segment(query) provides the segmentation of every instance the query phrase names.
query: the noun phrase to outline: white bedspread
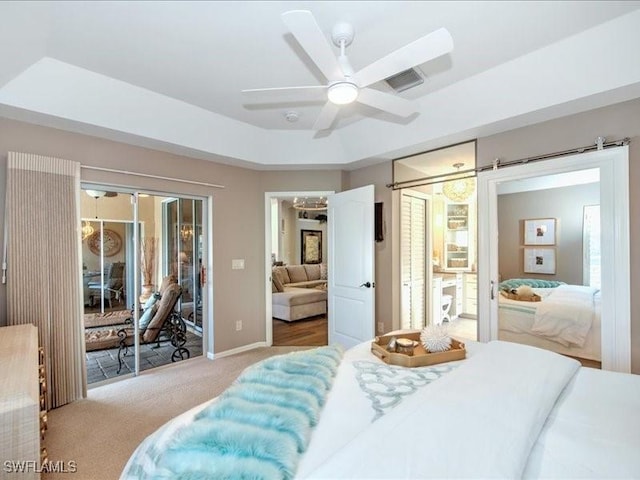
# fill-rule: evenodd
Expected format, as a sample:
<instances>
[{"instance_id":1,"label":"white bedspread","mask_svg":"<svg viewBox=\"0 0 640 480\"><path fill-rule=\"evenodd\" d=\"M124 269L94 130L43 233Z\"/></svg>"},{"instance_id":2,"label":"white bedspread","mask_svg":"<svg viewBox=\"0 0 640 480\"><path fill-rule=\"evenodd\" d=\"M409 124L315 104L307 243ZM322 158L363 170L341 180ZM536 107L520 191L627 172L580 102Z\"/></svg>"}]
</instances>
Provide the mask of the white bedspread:
<instances>
[{"instance_id":1,"label":"white bedspread","mask_svg":"<svg viewBox=\"0 0 640 480\"><path fill-rule=\"evenodd\" d=\"M346 352L317 426L296 472L295 479L376 478L401 479L452 478L640 478L640 376L618 374L579 367L574 360L531 347L503 342L469 343L467 360L417 369L407 369L386 365L370 353L368 341ZM141 471L153 479L157 460L176 431L191 420L208 402L173 420L145 440L131 457L120 479L139 479Z\"/></svg>"},{"instance_id":2,"label":"white bedspread","mask_svg":"<svg viewBox=\"0 0 640 480\"><path fill-rule=\"evenodd\" d=\"M519 478L522 474L529 454L554 404L564 388L579 368L577 361L535 348L500 342L491 342L478 353L451 372L417 392L394 409L393 413L383 417L336 451L314 471L300 476L306 478ZM343 416L344 423L348 423L348 416Z\"/></svg>"},{"instance_id":3,"label":"white bedspread","mask_svg":"<svg viewBox=\"0 0 640 480\"><path fill-rule=\"evenodd\" d=\"M573 285L561 285L537 305L532 331L535 334L553 339L568 346L573 345L580 347L584 346L585 340L594 319L594 295L598 290L592 287Z\"/></svg>"}]
</instances>

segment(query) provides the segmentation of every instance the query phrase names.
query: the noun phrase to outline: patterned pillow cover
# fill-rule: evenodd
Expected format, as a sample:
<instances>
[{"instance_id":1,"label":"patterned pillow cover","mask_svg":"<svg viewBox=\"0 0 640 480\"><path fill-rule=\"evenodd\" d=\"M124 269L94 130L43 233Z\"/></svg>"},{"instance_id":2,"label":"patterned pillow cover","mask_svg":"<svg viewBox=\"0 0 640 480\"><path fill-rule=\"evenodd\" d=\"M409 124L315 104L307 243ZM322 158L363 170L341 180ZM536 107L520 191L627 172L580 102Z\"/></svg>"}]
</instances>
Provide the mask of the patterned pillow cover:
<instances>
[{"instance_id":1,"label":"patterned pillow cover","mask_svg":"<svg viewBox=\"0 0 640 480\"><path fill-rule=\"evenodd\" d=\"M540 279L509 279L504 281L499 284L499 288L502 290L509 290L514 289L522 285L526 285L535 288L555 288L561 285L566 285L566 283L561 281L546 280Z\"/></svg>"}]
</instances>

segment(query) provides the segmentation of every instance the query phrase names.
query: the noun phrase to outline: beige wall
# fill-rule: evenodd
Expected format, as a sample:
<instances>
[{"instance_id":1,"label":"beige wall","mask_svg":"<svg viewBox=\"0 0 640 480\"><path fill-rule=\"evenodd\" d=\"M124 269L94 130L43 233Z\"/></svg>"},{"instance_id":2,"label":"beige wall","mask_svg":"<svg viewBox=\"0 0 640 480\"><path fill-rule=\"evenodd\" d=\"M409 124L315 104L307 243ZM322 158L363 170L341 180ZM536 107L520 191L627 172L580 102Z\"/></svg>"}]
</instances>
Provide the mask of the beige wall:
<instances>
[{"instance_id":1,"label":"beige wall","mask_svg":"<svg viewBox=\"0 0 640 480\"><path fill-rule=\"evenodd\" d=\"M391 161L349 172L333 170L301 171L253 171L164 153L77 134L0 119L0 211L4 212L4 198L6 170L6 152L12 150L66 158L90 165L138 171L171 177L179 173L179 177L225 185L226 189L215 189L171 182L83 170L83 180L108 182L163 192L173 191L184 194L213 196L213 264L215 331L215 350L220 351L265 340L264 301L264 191L332 190L338 191L374 183L376 200L384 202L386 232L385 241L376 244L376 322L384 322L384 331L391 327L392 312L392 233L391 190L384 186L392 180ZM631 137L630 156L630 185L640 184L640 99L478 139L478 165L488 165L497 157L507 160L520 158L592 144L599 135L611 138ZM640 238L640 191L631 187L631 292L636 291L640 283L640 251L633 239ZM632 326L632 371L640 373L640 297L632 296L631 308ZM5 287L0 285L0 325L6 322ZM230 270L233 258L245 258L245 270ZM243 320L243 331L235 332L235 320ZM2 234L2 218L0 218L0 238Z\"/></svg>"},{"instance_id":2,"label":"beige wall","mask_svg":"<svg viewBox=\"0 0 640 480\"><path fill-rule=\"evenodd\" d=\"M599 183L502 195L498 196L499 263L499 271L502 279L517 278L539 278L549 280L557 280L576 285L583 285L583 213L585 205L595 205L600 204ZM523 219L532 219L535 218L556 218L556 245L552 248L556 250L556 275L524 273L523 266L524 233Z\"/></svg>"},{"instance_id":3,"label":"beige wall","mask_svg":"<svg viewBox=\"0 0 640 480\"><path fill-rule=\"evenodd\" d=\"M344 179L341 171L265 172L240 168L174 155L97 138L0 118L0 211L4 212L7 151L19 151L74 160L86 165L133 171L225 185L224 190L169 181L82 169L82 181L128 186L152 191L213 197L213 283L214 287L215 351L222 351L265 340L264 203L264 191L319 190L341 190ZM4 284L0 288L0 325L6 324L6 290ZM231 261L238 258L245 259L245 270L231 270ZM242 320L243 330L236 332L234 323ZM0 217L0 239L3 235L3 212Z\"/></svg>"}]
</instances>

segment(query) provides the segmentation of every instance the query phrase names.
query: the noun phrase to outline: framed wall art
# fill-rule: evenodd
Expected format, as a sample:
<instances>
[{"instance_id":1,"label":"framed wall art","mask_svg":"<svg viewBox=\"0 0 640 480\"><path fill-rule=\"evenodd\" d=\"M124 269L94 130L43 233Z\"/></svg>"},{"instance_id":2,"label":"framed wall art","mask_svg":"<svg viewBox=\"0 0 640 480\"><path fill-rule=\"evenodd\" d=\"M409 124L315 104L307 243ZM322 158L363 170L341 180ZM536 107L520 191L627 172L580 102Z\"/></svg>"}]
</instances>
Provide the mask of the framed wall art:
<instances>
[{"instance_id":1,"label":"framed wall art","mask_svg":"<svg viewBox=\"0 0 640 480\"><path fill-rule=\"evenodd\" d=\"M550 274L556 274L556 257L554 248L524 248L524 272L527 273Z\"/></svg>"},{"instance_id":2,"label":"framed wall art","mask_svg":"<svg viewBox=\"0 0 640 480\"><path fill-rule=\"evenodd\" d=\"M524 219L524 245L556 245L556 218L542 218L540 219Z\"/></svg>"},{"instance_id":3,"label":"framed wall art","mask_svg":"<svg viewBox=\"0 0 640 480\"><path fill-rule=\"evenodd\" d=\"M301 264L317 264L322 262L322 231L310 230L301 230Z\"/></svg>"}]
</instances>

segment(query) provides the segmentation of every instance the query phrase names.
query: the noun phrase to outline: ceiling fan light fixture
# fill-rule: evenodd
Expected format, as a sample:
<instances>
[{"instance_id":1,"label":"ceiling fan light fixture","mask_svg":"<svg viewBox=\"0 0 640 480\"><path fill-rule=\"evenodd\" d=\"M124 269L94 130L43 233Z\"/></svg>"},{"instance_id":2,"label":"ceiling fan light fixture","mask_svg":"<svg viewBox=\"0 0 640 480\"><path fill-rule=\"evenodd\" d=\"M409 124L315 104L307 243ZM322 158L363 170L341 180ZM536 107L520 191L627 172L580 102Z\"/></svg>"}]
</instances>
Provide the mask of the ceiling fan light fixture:
<instances>
[{"instance_id":1,"label":"ceiling fan light fixture","mask_svg":"<svg viewBox=\"0 0 640 480\"><path fill-rule=\"evenodd\" d=\"M354 102L358 96L358 87L354 83L348 82L339 82L332 85L328 88L328 100L335 105L345 105Z\"/></svg>"},{"instance_id":2,"label":"ceiling fan light fixture","mask_svg":"<svg viewBox=\"0 0 640 480\"><path fill-rule=\"evenodd\" d=\"M292 204L293 208L297 210L320 211L327 210L327 199L323 197L317 198L299 198L295 197Z\"/></svg>"},{"instance_id":3,"label":"ceiling fan light fixture","mask_svg":"<svg viewBox=\"0 0 640 480\"><path fill-rule=\"evenodd\" d=\"M475 179L472 177L464 177L442 183L442 192L451 202L463 202L469 198L475 191ZM460 162L452 165L459 171L465 164Z\"/></svg>"}]
</instances>

